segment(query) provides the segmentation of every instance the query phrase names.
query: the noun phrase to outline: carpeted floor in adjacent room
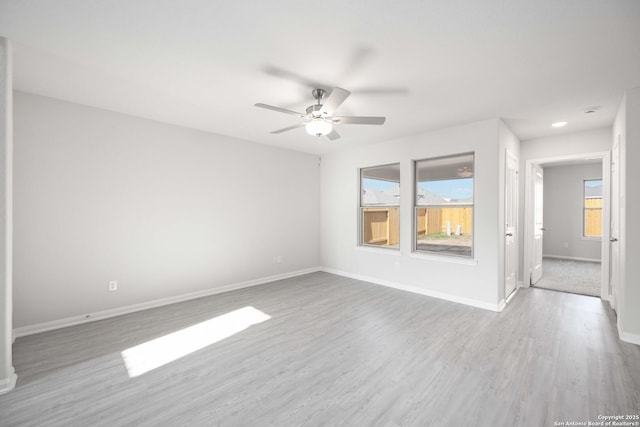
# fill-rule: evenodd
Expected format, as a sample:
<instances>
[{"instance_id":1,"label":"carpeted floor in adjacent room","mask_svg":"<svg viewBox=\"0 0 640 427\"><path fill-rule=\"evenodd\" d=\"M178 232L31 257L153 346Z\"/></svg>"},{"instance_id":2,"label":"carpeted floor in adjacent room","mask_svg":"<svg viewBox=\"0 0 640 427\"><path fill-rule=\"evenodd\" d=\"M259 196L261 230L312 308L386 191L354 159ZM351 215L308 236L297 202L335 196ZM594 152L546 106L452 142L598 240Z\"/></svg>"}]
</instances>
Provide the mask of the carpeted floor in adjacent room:
<instances>
[{"instance_id":1,"label":"carpeted floor in adjacent room","mask_svg":"<svg viewBox=\"0 0 640 427\"><path fill-rule=\"evenodd\" d=\"M536 287L559 291L599 297L601 292L601 263L597 262L581 261L563 259L549 258L545 257L543 260L543 271L542 278L534 285Z\"/></svg>"}]
</instances>

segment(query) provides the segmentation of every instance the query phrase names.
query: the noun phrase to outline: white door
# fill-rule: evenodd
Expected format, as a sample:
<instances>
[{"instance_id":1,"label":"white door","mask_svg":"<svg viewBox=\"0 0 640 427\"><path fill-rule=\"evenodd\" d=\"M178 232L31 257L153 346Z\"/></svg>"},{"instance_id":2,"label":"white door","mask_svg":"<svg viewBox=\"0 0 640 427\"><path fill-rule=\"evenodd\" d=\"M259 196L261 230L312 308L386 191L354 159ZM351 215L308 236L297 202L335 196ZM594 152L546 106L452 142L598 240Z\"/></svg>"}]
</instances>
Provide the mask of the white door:
<instances>
[{"instance_id":1,"label":"white door","mask_svg":"<svg viewBox=\"0 0 640 427\"><path fill-rule=\"evenodd\" d=\"M613 143L611 161L611 205L610 232L610 253L609 276L609 292L612 298L612 306L617 312L618 290L619 254L619 247L618 240L619 236L620 196L619 181L620 183L619 166L619 159L620 155L619 151L620 135L617 135Z\"/></svg>"},{"instance_id":2,"label":"white door","mask_svg":"<svg viewBox=\"0 0 640 427\"><path fill-rule=\"evenodd\" d=\"M507 150L506 155L505 184L505 299L516 289L518 273L518 247L516 238L517 234L518 200L518 159L511 153Z\"/></svg>"},{"instance_id":3,"label":"white door","mask_svg":"<svg viewBox=\"0 0 640 427\"><path fill-rule=\"evenodd\" d=\"M531 274L530 283L532 285L539 281L542 275L543 234L544 230L543 219L543 169L538 165L534 165L533 169L534 175L534 186L533 209L534 214L533 247L533 266Z\"/></svg>"}]
</instances>

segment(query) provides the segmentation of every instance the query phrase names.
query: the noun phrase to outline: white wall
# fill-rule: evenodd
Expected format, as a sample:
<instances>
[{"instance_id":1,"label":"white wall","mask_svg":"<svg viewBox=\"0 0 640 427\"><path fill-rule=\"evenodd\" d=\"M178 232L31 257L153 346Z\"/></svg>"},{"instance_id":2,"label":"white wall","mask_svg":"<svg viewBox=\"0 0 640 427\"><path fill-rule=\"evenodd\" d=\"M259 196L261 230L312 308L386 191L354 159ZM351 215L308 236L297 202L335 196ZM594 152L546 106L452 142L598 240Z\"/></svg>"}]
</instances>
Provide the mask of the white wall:
<instances>
[{"instance_id":1,"label":"white wall","mask_svg":"<svg viewBox=\"0 0 640 427\"><path fill-rule=\"evenodd\" d=\"M612 130L610 126L598 129L529 140L521 142L520 172L521 171L519 192L520 196L520 219L519 223L524 225L525 184L526 180L526 176L525 165L527 160L542 159L574 155L596 153L610 151L612 139L611 134ZM523 257L521 256L519 269L521 277L520 279L527 283L529 279L529 272L524 272ZM524 226L521 226L519 230L520 253L524 255Z\"/></svg>"},{"instance_id":2,"label":"white wall","mask_svg":"<svg viewBox=\"0 0 640 427\"><path fill-rule=\"evenodd\" d=\"M17 92L15 98L15 282L14 304L15 326L20 327L228 285L250 280L319 266L319 169L317 156L284 150L24 93ZM118 280L119 291L107 292L108 280ZM273 255L283 256L283 264L273 264Z\"/></svg>"},{"instance_id":3,"label":"white wall","mask_svg":"<svg viewBox=\"0 0 640 427\"><path fill-rule=\"evenodd\" d=\"M0 198L0 395L12 390L17 379L12 363L12 307L13 275L12 270L13 226L13 182L13 143L12 62L11 45L8 39L0 36Z\"/></svg>"},{"instance_id":4,"label":"white wall","mask_svg":"<svg viewBox=\"0 0 640 427\"><path fill-rule=\"evenodd\" d=\"M574 258L581 258L600 261L601 257L601 239L583 238L583 191L584 180L591 179L602 179L602 162L579 165L548 167L544 167L544 186L543 211L544 224L547 229L544 234L543 247L543 255ZM563 247L566 242L568 247Z\"/></svg>"},{"instance_id":5,"label":"white wall","mask_svg":"<svg viewBox=\"0 0 640 427\"><path fill-rule=\"evenodd\" d=\"M621 146L621 173L622 177L620 190L621 196L620 204L621 212L621 237L619 242L621 246L621 257L627 261L621 267L624 290L621 301L622 306L619 313L623 334L628 334L627 339L640 345L640 220L640 193L637 187L640 182L640 169L637 165L640 161L640 87L627 91L625 99L625 105L623 113L625 117L622 123L625 128Z\"/></svg>"},{"instance_id":6,"label":"white wall","mask_svg":"<svg viewBox=\"0 0 640 427\"><path fill-rule=\"evenodd\" d=\"M328 270L381 283L494 309L498 306L499 239L498 212L499 165L498 120L489 120L322 156L321 172L321 262ZM457 258L447 257L412 255L413 227L413 160L442 156L475 151L475 197L474 220L475 262L453 262ZM401 210L400 251L385 249L358 247L358 168L399 162L401 170Z\"/></svg>"},{"instance_id":7,"label":"white wall","mask_svg":"<svg viewBox=\"0 0 640 427\"><path fill-rule=\"evenodd\" d=\"M582 132L571 133L554 136L527 140L521 142L521 161L523 165L526 160L544 158L548 158L579 154L584 154L607 151L611 150L611 126Z\"/></svg>"},{"instance_id":8,"label":"white wall","mask_svg":"<svg viewBox=\"0 0 640 427\"><path fill-rule=\"evenodd\" d=\"M618 316L618 327L620 330L621 312L624 308L620 301L624 301L624 282L625 260L624 247L622 239L624 230L622 227L622 217L625 213L623 209L625 198L624 192L626 185L624 181L624 174L625 164L624 160L625 152L626 130L626 93L620 104L614 123L612 131L612 149L617 140L619 140L617 165L612 166L618 170L619 195L618 193L618 200L612 191L612 206L617 203L618 209L618 236L613 235L610 237L615 237L619 239L615 244L618 250L617 283L611 283L612 302ZM615 260L612 259L611 269L616 269ZM612 209L612 221L615 213ZM613 161L617 160L614 157ZM617 177L611 176L615 179Z\"/></svg>"}]
</instances>

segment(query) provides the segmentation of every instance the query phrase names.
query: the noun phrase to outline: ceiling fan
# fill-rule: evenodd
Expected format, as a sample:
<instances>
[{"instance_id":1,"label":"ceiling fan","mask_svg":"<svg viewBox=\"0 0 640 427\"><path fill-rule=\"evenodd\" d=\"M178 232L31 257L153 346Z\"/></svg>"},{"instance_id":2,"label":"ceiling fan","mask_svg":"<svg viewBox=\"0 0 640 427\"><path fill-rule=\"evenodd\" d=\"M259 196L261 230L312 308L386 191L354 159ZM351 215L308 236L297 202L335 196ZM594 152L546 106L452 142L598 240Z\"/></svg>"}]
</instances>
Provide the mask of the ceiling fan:
<instances>
[{"instance_id":1,"label":"ceiling fan","mask_svg":"<svg viewBox=\"0 0 640 427\"><path fill-rule=\"evenodd\" d=\"M311 135L318 136L327 136L328 139L333 140L340 138L340 136L333 127L337 124L353 124L382 125L387 118L384 117L346 116L337 116L333 115L335 110L350 96L351 92L341 88L335 87L328 96L325 102L321 103L326 93L324 89L319 88L313 89L312 96L316 99L316 103L306 108L306 113L302 113L261 103L256 103L255 106L297 116L308 120L301 123L271 132L271 134L277 134L301 127L305 127L306 131Z\"/></svg>"}]
</instances>

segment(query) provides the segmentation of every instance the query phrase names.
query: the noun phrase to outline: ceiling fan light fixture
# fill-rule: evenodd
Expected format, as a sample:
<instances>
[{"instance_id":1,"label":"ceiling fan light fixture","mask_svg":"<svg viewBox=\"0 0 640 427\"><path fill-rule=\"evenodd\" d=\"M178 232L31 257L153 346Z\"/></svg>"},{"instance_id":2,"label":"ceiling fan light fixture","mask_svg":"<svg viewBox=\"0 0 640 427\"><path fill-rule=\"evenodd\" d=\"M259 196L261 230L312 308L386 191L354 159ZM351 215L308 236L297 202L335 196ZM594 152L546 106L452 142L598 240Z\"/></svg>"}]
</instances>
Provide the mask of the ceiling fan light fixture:
<instances>
[{"instance_id":1,"label":"ceiling fan light fixture","mask_svg":"<svg viewBox=\"0 0 640 427\"><path fill-rule=\"evenodd\" d=\"M305 126L306 131L311 135L318 136L323 136L331 133L333 128L332 124L322 119L316 118L307 123Z\"/></svg>"},{"instance_id":2,"label":"ceiling fan light fixture","mask_svg":"<svg viewBox=\"0 0 640 427\"><path fill-rule=\"evenodd\" d=\"M256 103L255 106L299 117L306 120L297 124L270 132L272 134L278 134L302 127L305 127L307 133L318 137L325 136L332 141L341 137L335 130L333 125L340 124L380 125L384 124L386 117L352 116L338 116L334 115L334 111L348 98L351 92L338 87L334 87L323 104L320 100L324 98L325 93L323 89L313 89L312 94L317 102L306 108L306 113L302 113L287 109L261 103Z\"/></svg>"}]
</instances>

